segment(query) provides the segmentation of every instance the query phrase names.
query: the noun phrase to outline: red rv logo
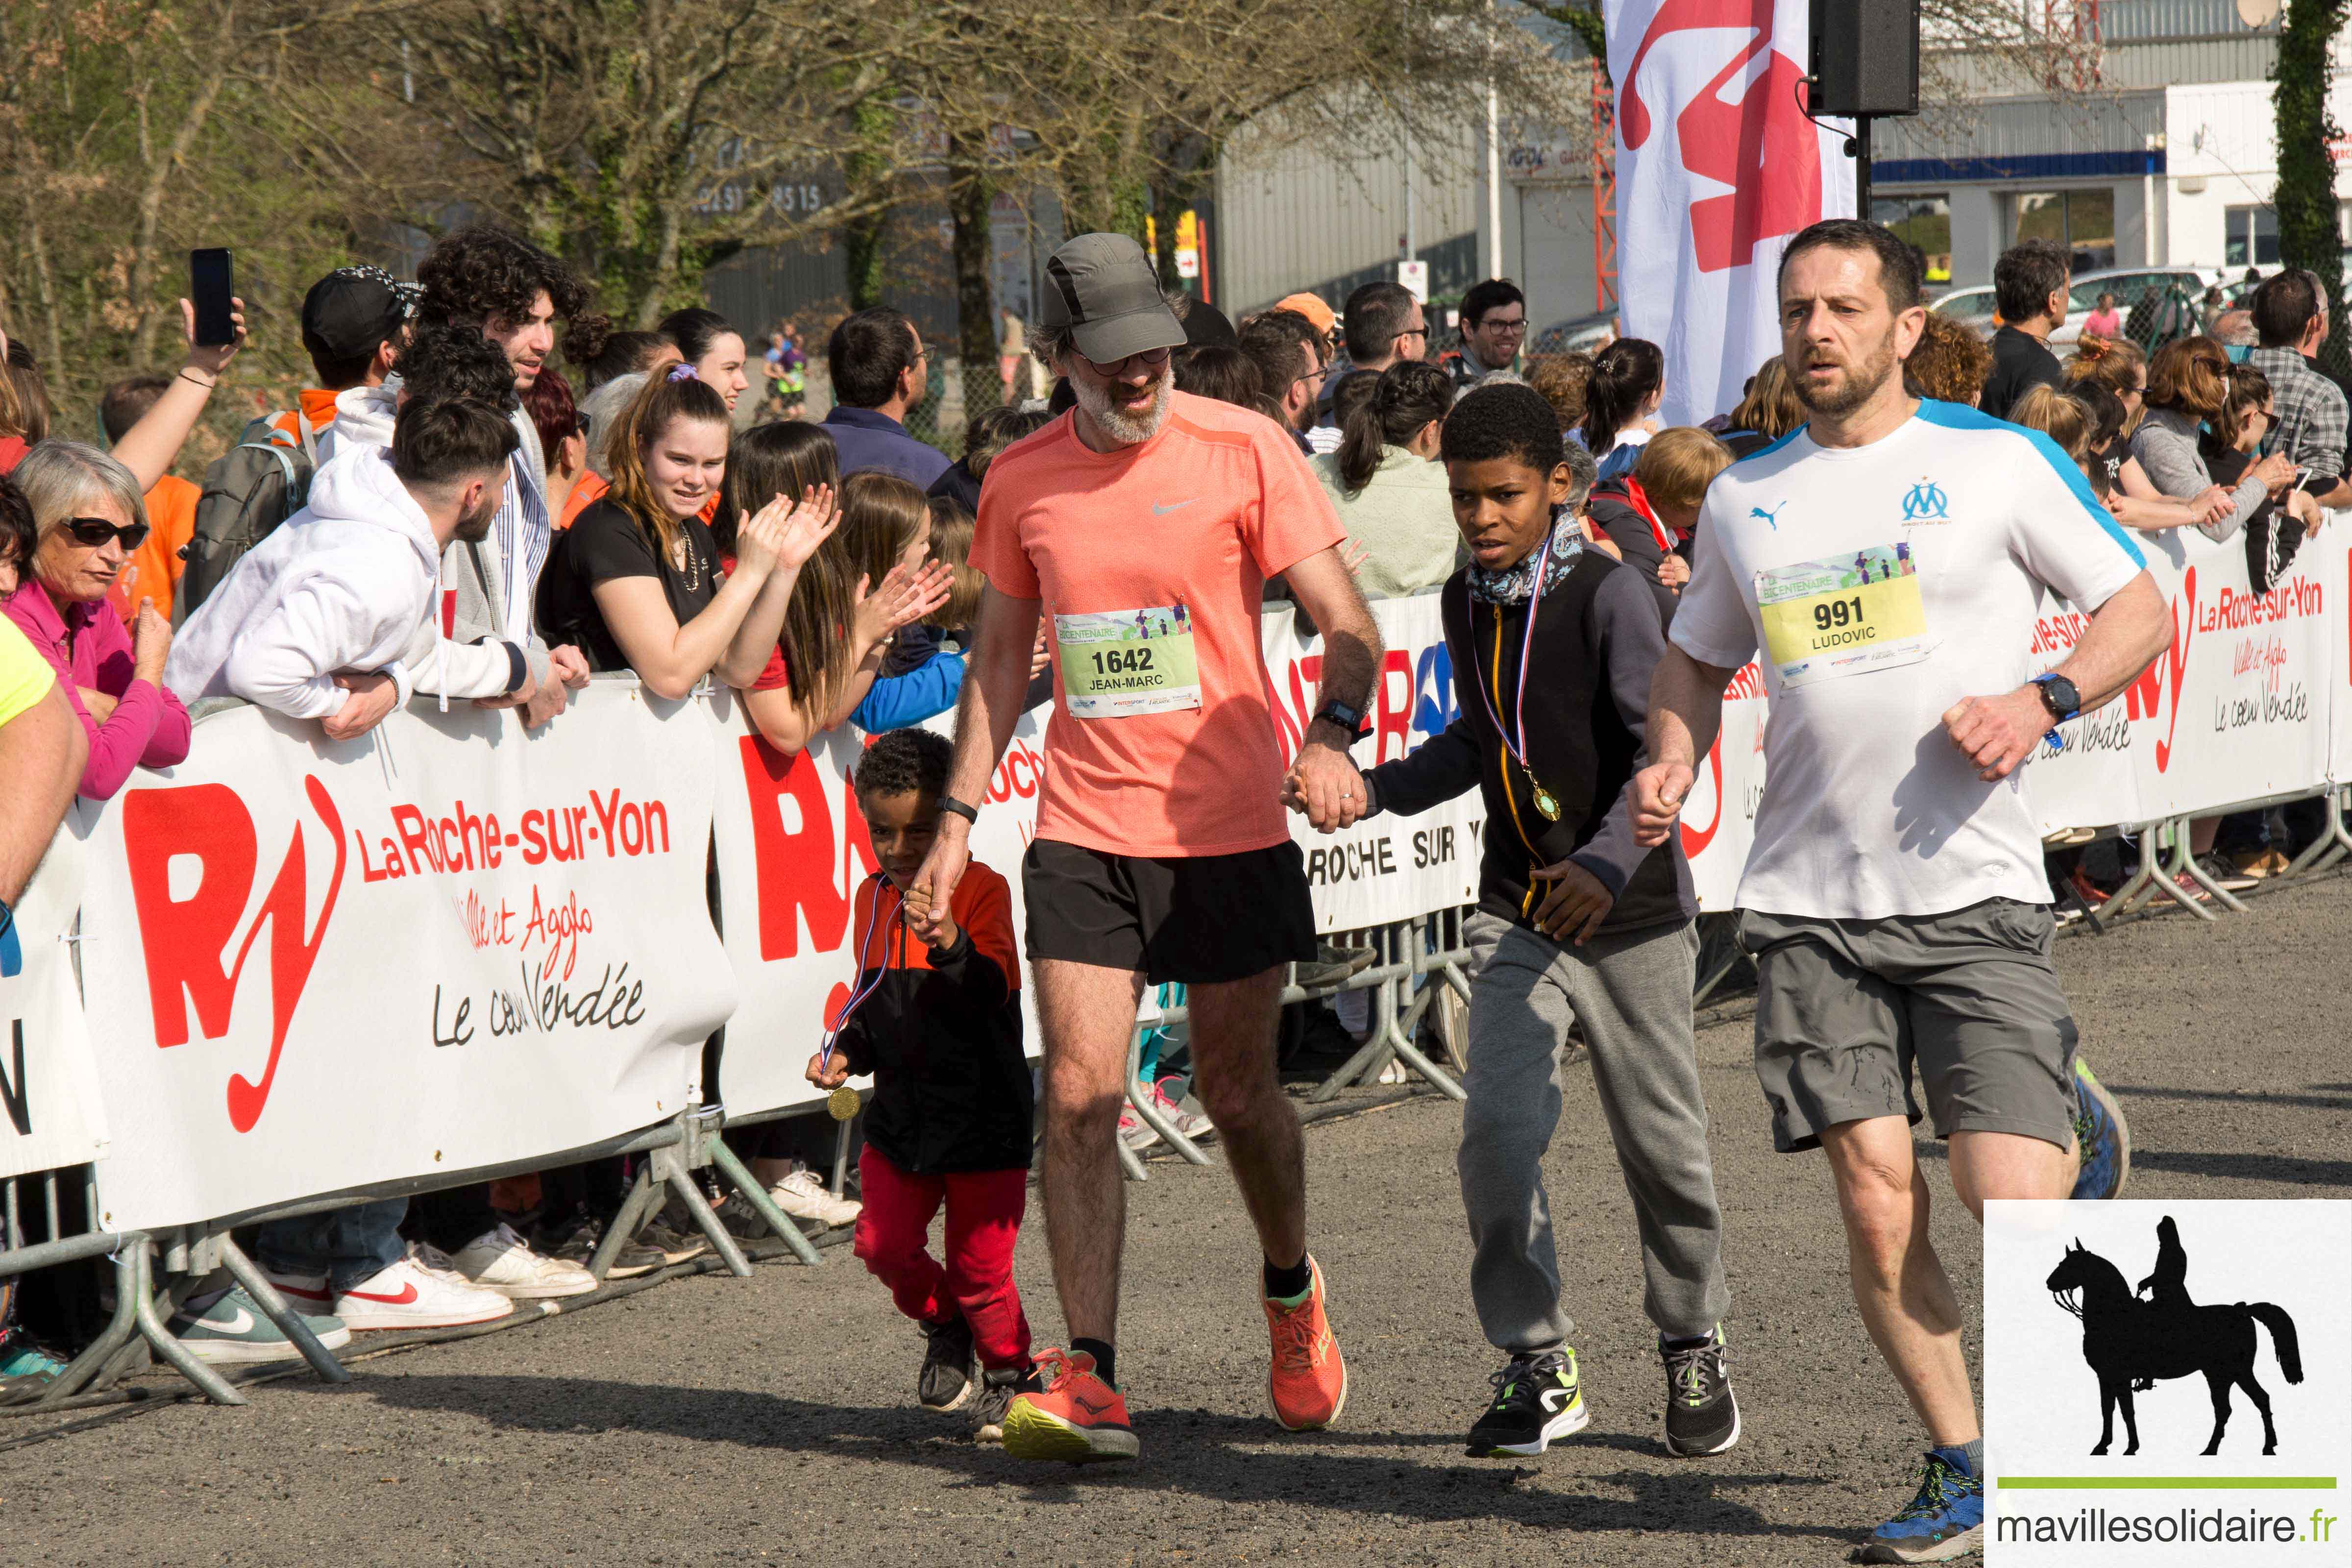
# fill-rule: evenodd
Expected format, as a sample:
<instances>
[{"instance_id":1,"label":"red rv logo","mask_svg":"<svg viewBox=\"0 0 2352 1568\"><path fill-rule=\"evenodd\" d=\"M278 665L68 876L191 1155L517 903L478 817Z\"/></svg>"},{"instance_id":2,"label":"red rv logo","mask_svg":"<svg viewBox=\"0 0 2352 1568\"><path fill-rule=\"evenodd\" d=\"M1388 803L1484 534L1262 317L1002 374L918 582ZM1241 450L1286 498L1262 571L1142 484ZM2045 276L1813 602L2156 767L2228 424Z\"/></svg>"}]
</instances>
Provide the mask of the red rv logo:
<instances>
[{"instance_id":1,"label":"red rv logo","mask_svg":"<svg viewBox=\"0 0 2352 1568\"><path fill-rule=\"evenodd\" d=\"M122 801L126 859L139 921L157 1045L169 1049L190 1041L189 1005L207 1041L227 1033L239 979L265 923L269 931L271 1029L268 1054L257 1082L232 1072L226 1095L229 1119L238 1132L251 1131L264 1110L292 1019L339 895L346 858L342 819L322 784L314 776L305 779L308 797L334 847L333 868L314 926L305 930L309 884L303 833L298 822L269 890L240 937L236 929L254 887L258 849L252 816L236 792L220 784L131 790ZM196 859L200 875L183 898L173 896L171 865L184 856ZM222 966L233 942L234 964Z\"/></svg>"}]
</instances>

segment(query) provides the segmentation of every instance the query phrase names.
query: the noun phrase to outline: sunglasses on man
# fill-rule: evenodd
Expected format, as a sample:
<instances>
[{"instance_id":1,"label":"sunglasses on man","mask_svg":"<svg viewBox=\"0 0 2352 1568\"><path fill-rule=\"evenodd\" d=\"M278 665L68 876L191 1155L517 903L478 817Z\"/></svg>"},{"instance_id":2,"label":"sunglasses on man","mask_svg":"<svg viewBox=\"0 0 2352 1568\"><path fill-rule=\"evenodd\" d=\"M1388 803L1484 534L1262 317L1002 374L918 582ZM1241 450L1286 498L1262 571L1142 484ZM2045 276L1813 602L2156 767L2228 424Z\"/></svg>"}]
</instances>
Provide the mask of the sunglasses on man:
<instances>
[{"instance_id":1,"label":"sunglasses on man","mask_svg":"<svg viewBox=\"0 0 2352 1568\"><path fill-rule=\"evenodd\" d=\"M118 525L105 519L89 517L74 517L65 525L76 542L89 548L100 548L110 539L119 540L126 551L135 551L145 542L151 531L150 526L143 522Z\"/></svg>"},{"instance_id":2,"label":"sunglasses on man","mask_svg":"<svg viewBox=\"0 0 2352 1568\"><path fill-rule=\"evenodd\" d=\"M1124 374L1131 364L1155 370L1167 363L1172 352L1170 348L1163 347L1131 354L1108 363L1088 359L1087 363L1099 376L1113 377Z\"/></svg>"}]
</instances>

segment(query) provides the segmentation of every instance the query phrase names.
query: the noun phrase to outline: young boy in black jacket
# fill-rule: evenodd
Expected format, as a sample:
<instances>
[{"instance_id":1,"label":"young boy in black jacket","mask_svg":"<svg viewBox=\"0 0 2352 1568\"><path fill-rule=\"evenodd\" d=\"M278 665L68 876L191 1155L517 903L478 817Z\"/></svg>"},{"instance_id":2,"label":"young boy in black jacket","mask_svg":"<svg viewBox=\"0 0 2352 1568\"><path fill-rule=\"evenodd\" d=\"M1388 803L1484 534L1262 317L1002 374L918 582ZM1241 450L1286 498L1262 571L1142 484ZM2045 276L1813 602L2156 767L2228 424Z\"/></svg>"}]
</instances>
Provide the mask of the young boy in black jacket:
<instances>
[{"instance_id":1,"label":"young boy in black jacket","mask_svg":"<svg viewBox=\"0 0 2352 1568\"><path fill-rule=\"evenodd\" d=\"M974 860L959 884L935 946L910 936L901 900L932 844L952 756L951 742L929 731L906 728L877 736L857 763L852 781L882 870L858 889L851 931L858 951L859 975L831 1048L812 1058L806 1076L822 1088L838 1088L850 1075L874 1074L859 1170L864 1204L853 1248L929 1339L917 1389L925 1408L951 1412L971 1397L974 1352L983 1372L973 1422L980 1441L1002 1440L1001 1420L1030 1363L1030 1331L1013 1276L1013 1249L1024 1208L1034 1110L1018 999L1020 972L1007 884L1000 874ZM945 1203L945 1264L927 1252L929 1226Z\"/></svg>"},{"instance_id":2,"label":"young boy in black jacket","mask_svg":"<svg viewBox=\"0 0 2352 1568\"><path fill-rule=\"evenodd\" d=\"M1596 1089L1634 1206L1645 1271L1644 1309L1657 1327L1668 1379L1664 1442L1677 1455L1720 1453L1738 1440L1738 1421L1717 1323L1726 1307L1716 1201L1692 1030L1696 904L1681 845L1646 851L1633 842L1629 783L1642 758L1649 686L1664 645L1659 613L1643 574L1583 546L1575 518L1582 501L1549 405L1526 385L1481 386L1454 405L1443 427L1441 455L1470 563L1444 584L1440 605L1461 715L1440 735L1369 774L1370 810L1412 815L1478 786L1486 803L1479 904L1465 931L1475 959L1459 1175L1474 1242L1471 1289L1486 1337L1509 1357L1468 1440L1471 1454L1532 1456L1588 1423L1559 1280L1541 1163L1561 1110L1559 1061L1571 1020L1582 1024Z\"/></svg>"}]
</instances>

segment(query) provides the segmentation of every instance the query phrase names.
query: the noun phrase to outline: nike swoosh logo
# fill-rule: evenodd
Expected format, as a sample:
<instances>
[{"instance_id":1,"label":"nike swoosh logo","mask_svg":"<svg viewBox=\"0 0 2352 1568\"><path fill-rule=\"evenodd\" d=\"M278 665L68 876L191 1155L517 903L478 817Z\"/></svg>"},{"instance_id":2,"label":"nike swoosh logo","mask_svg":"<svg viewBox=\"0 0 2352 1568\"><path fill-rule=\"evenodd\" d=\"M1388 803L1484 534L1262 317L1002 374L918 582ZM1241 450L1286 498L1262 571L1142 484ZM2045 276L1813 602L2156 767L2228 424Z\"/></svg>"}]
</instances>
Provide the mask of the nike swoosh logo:
<instances>
[{"instance_id":1,"label":"nike swoosh logo","mask_svg":"<svg viewBox=\"0 0 2352 1568\"><path fill-rule=\"evenodd\" d=\"M255 1319L242 1308L233 1309L233 1317L225 1323L210 1325L221 1332L232 1335L241 1335L252 1331L257 1324Z\"/></svg>"},{"instance_id":2,"label":"nike swoosh logo","mask_svg":"<svg viewBox=\"0 0 2352 1568\"><path fill-rule=\"evenodd\" d=\"M355 1290L344 1293L356 1300L389 1305L405 1305L418 1300L419 1293L415 1285L410 1282L404 1284L398 1294L377 1293Z\"/></svg>"},{"instance_id":3,"label":"nike swoosh logo","mask_svg":"<svg viewBox=\"0 0 2352 1568\"><path fill-rule=\"evenodd\" d=\"M1153 503L1153 515L1164 515L1196 503L1199 498L1171 504Z\"/></svg>"}]
</instances>

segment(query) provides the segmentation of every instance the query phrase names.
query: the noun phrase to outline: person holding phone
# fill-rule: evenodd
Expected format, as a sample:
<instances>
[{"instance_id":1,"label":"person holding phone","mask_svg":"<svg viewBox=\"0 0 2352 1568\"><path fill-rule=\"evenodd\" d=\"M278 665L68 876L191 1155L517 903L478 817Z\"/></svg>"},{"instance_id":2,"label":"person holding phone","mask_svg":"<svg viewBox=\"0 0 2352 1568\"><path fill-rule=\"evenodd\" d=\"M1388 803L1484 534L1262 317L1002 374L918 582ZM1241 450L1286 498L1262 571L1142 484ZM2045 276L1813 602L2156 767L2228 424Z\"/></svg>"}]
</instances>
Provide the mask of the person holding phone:
<instances>
[{"instance_id":1,"label":"person holding phone","mask_svg":"<svg viewBox=\"0 0 2352 1568\"><path fill-rule=\"evenodd\" d=\"M0 570L15 579L0 608L52 666L89 741L78 793L85 799L103 801L120 792L134 766L163 767L182 762L190 749L191 722L184 707L161 682L172 639L171 624L150 597L141 600L131 629L107 599L115 581L150 531L139 481L121 462L85 444L52 439L34 447L12 476L31 506L37 532L29 556L19 540L0 538Z\"/></svg>"},{"instance_id":2,"label":"person holding phone","mask_svg":"<svg viewBox=\"0 0 2352 1568\"><path fill-rule=\"evenodd\" d=\"M247 335L242 300L227 293L228 280L225 258L216 270L210 265L192 265L192 294L205 294L207 332L199 331L197 304L193 298L179 300L187 353L168 387L135 425L114 444L111 455L136 478L141 494L152 488L171 468L217 386L246 342Z\"/></svg>"}]
</instances>

